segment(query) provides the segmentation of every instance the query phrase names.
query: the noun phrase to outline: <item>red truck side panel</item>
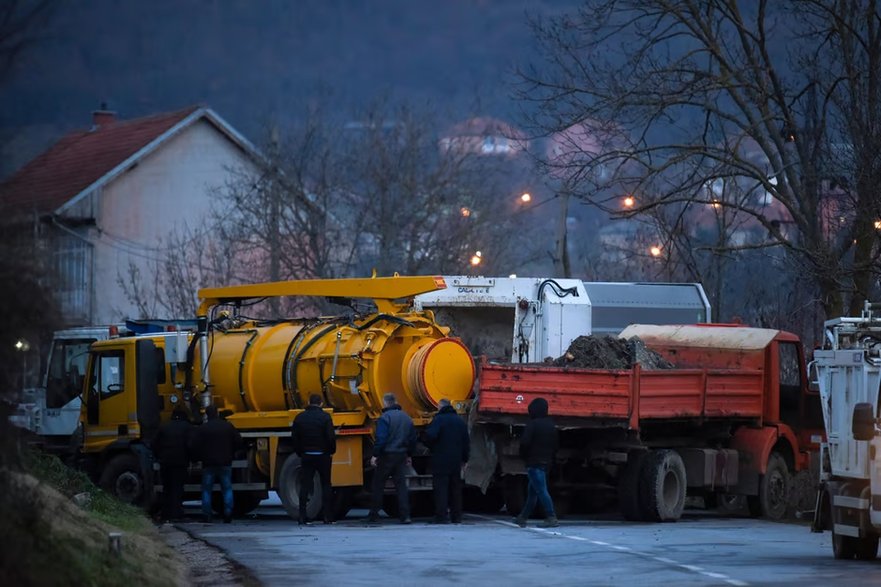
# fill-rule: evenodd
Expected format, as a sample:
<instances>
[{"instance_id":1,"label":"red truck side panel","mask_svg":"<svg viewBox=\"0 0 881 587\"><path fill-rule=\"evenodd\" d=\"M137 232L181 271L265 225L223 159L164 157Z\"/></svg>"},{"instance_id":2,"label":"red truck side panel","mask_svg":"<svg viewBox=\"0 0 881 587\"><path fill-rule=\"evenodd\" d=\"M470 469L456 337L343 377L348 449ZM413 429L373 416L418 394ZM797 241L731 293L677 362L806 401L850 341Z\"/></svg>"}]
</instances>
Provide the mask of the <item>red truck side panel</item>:
<instances>
[{"instance_id":1,"label":"red truck side panel","mask_svg":"<svg viewBox=\"0 0 881 587\"><path fill-rule=\"evenodd\" d=\"M632 370L607 370L571 369L540 365L493 365L484 360L480 365L479 386L479 411L484 414L527 415L528 402L537 397L544 397L548 402L551 415L562 417L628 420L631 428L636 428L639 420L682 418L713 418L732 417L761 420L764 378L761 370L721 370L679 369L644 371L637 366Z\"/></svg>"}]
</instances>

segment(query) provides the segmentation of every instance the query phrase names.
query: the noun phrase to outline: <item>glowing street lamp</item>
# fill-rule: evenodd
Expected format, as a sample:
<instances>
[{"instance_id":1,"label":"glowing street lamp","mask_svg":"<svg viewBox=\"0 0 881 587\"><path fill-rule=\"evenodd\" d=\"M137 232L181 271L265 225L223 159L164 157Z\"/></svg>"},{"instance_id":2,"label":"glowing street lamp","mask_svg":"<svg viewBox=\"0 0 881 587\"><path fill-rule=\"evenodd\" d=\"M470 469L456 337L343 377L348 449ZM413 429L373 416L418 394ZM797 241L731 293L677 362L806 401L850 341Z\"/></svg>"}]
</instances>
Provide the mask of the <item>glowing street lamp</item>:
<instances>
[{"instance_id":1,"label":"glowing street lamp","mask_svg":"<svg viewBox=\"0 0 881 587\"><path fill-rule=\"evenodd\" d=\"M460 214L463 218L467 218L471 216L472 215L472 211L470 208L466 207L461 207L460 210Z\"/></svg>"},{"instance_id":2,"label":"glowing street lamp","mask_svg":"<svg viewBox=\"0 0 881 587\"><path fill-rule=\"evenodd\" d=\"M877 230L881 230L881 220L875 220L874 223L874 228Z\"/></svg>"},{"instance_id":3,"label":"glowing street lamp","mask_svg":"<svg viewBox=\"0 0 881 587\"><path fill-rule=\"evenodd\" d=\"M479 266L482 261L482 256L481 251L476 251L472 256L470 260L470 264L474 267Z\"/></svg>"},{"instance_id":4,"label":"glowing street lamp","mask_svg":"<svg viewBox=\"0 0 881 587\"><path fill-rule=\"evenodd\" d=\"M632 208L635 204L635 200L632 196L628 195L623 200L623 204L625 208Z\"/></svg>"},{"instance_id":5,"label":"glowing street lamp","mask_svg":"<svg viewBox=\"0 0 881 587\"><path fill-rule=\"evenodd\" d=\"M653 245L655 246L651 246L649 250L650 254L654 257L659 257L662 253L662 248L657 245Z\"/></svg>"},{"instance_id":6,"label":"glowing street lamp","mask_svg":"<svg viewBox=\"0 0 881 587\"><path fill-rule=\"evenodd\" d=\"M524 192L519 198L521 202L525 204L531 202L532 198L531 194L528 192Z\"/></svg>"}]
</instances>

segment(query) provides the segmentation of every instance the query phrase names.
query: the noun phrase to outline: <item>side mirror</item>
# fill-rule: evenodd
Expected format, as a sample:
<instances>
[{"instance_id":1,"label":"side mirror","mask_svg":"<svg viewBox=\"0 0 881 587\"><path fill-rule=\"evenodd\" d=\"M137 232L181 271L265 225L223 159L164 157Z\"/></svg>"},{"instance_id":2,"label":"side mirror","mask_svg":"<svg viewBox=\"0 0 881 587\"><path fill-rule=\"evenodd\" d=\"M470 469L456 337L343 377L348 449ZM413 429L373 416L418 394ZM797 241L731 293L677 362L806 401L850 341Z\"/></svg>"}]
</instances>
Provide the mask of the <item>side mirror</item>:
<instances>
[{"instance_id":1,"label":"side mirror","mask_svg":"<svg viewBox=\"0 0 881 587\"><path fill-rule=\"evenodd\" d=\"M808 390L813 393L819 393L819 376L815 361L810 361L807 366L808 386Z\"/></svg>"},{"instance_id":2,"label":"side mirror","mask_svg":"<svg viewBox=\"0 0 881 587\"><path fill-rule=\"evenodd\" d=\"M862 402L855 405L852 420L852 431L854 440L872 440L875 435L875 424L874 409L871 403Z\"/></svg>"}]
</instances>

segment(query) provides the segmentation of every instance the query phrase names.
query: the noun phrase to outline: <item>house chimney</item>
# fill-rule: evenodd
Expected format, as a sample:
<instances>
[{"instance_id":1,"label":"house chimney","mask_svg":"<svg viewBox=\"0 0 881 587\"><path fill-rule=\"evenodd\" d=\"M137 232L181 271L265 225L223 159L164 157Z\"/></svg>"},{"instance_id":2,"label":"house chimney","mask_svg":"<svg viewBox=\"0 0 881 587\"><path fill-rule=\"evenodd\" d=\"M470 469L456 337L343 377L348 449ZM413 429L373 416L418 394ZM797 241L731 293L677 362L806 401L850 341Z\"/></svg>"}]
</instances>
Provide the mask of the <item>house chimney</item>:
<instances>
[{"instance_id":1,"label":"house chimney","mask_svg":"<svg viewBox=\"0 0 881 587\"><path fill-rule=\"evenodd\" d=\"M99 109L92 112L93 122L92 130L96 130L99 128L110 125L116 121L116 112L107 109L107 103L102 102Z\"/></svg>"}]
</instances>

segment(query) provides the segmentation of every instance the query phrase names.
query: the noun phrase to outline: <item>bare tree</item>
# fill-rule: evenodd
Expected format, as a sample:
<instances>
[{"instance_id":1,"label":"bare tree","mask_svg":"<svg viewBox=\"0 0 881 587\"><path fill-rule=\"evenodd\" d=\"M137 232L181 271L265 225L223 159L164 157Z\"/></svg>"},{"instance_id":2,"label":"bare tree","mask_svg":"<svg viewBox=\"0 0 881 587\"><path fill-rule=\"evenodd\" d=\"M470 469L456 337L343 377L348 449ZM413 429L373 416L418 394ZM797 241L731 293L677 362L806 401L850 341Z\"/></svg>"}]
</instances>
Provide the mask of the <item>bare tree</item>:
<instances>
[{"instance_id":1,"label":"bare tree","mask_svg":"<svg viewBox=\"0 0 881 587\"><path fill-rule=\"evenodd\" d=\"M22 53L39 41L40 35L52 17L58 5L50 0L1 0L0 5L0 79L6 78L9 74L13 65L20 57Z\"/></svg>"},{"instance_id":2,"label":"bare tree","mask_svg":"<svg viewBox=\"0 0 881 587\"><path fill-rule=\"evenodd\" d=\"M654 214L673 223L664 227L670 245L675 234L691 234L690 220L699 208L716 207L734 212L738 222L750 225L751 238L742 242L725 236L701 247L716 254L734 255L740 252L781 247L786 252L788 264L807 276L826 315L854 312L869 293L877 267L878 244L875 225L881 206L872 188L881 180L879 85L881 78L881 39L878 8L874 0L808 0L785 2L722 0L589 0L577 14L534 23L549 63L523 72L522 96L538 105L534 123L549 132L558 132L587 121L613 121L632 136L626 147L614 145L600 153L575 151L566 163L578 196L613 213L620 213L590 180L598 166L627 164L626 182L633 187L638 203L628 214ZM735 185L742 197L718 198L713 185Z\"/></svg>"}]
</instances>

